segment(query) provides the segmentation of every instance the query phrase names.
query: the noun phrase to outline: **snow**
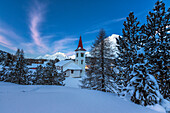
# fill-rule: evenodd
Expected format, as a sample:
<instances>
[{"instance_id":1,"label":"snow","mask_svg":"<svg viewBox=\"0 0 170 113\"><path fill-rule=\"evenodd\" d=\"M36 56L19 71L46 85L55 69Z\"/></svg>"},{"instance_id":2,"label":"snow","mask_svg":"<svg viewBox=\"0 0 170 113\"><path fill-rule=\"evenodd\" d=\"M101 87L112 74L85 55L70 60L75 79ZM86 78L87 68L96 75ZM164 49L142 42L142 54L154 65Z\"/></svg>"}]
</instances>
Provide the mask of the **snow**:
<instances>
[{"instance_id":1,"label":"snow","mask_svg":"<svg viewBox=\"0 0 170 113\"><path fill-rule=\"evenodd\" d=\"M161 103L162 106L168 111L170 111L170 101L169 101L165 99L163 99Z\"/></svg>"},{"instance_id":2,"label":"snow","mask_svg":"<svg viewBox=\"0 0 170 113\"><path fill-rule=\"evenodd\" d=\"M68 63L73 61L71 60L63 60L58 62L54 65L59 66L63 66Z\"/></svg>"},{"instance_id":3,"label":"snow","mask_svg":"<svg viewBox=\"0 0 170 113\"><path fill-rule=\"evenodd\" d=\"M44 59L52 59L53 60L57 58L60 60L64 60L68 58L65 54L60 52L56 52L56 53L51 55L47 54L46 55L37 57L39 59L43 58Z\"/></svg>"},{"instance_id":4,"label":"snow","mask_svg":"<svg viewBox=\"0 0 170 113\"><path fill-rule=\"evenodd\" d=\"M147 107L154 110L159 112L162 113L166 113L165 109L160 105L159 104L155 104L157 105L147 106Z\"/></svg>"},{"instance_id":5,"label":"snow","mask_svg":"<svg viewBox=\"0 0 170 113\"><path fill-rule=\"evenodd\" d=\"M0 71L4 70L2 69L3 67L1 64L0 67Z\"/></svg>"},{"instance_id":6,"label":"snow","mask_svg":"<svg viewBox=\"0 0 170 113\"><path fill-rule=\"evenodd\" d=\"M70 59L75 59L77 57L74 55L72 55L67 57Z\"/></svg>"},{"instance_id":7,"label":"snow","mask_svg":"<svg viewBox=\"0 0 170 113\"><path fill-rule=\"evenodd\" d=\"M78 78L66 77L65 82L64 80L65 86L70 87L76 88L80 88L80 80L82 80L82 78Z\"/></svg>"},{"instance_id":8,"label":"snow","mask_svg":"<svg viewBox=\"0 0 170 113\"><path fill-rule=\"evenodd\" d=\"M90 52L86 52L85 55L87 57L91 57L91 56Z\"/></svg>"},{"instance_id":9,"label":"snow","mask_svg":"<svg viewBox=\"0 0 170 113\"><path fill-rule=\"evenodd\" d=\"M58 62L54 65L57 66L61 66L59 67L63 66L63 71L65 71L69 69L72 70L82 70L82 68L81 68L71 60L64 60L59 62Z\"/></svg>"},{"instance_id":10,"label":"snow","mask_svg":"<svg viewBox=\"0 0 170 113\"><path fill-rule=\"evenodd\" d=\"M18 85L10 83L0 82L0 109L1 113L161 113L139 105L137 105L129 101L126 101L116 96L112 93L106 93L99 91L81 89L68 87L64 86L44 85Z\"/></svg>"},{"instance_id":11,"label":"snow","mask_svg":"<svg viewBox=\"0 0 170 113\"><path fill-rule=\"evenodd\" d=\"M46 63L42 64L34 64L34 63L31 65L27 65L28 68L36 68L41 65L41 66L45 67L46 65Z\"/></svg>"},{"instance_id":12,"label":"snow","mask_svg":"<svg viewBox=\"0 0 170 113\"><path fill-rule=\"evenodd\" d=\"M64 66L63 72L64 71L68 69L73 70L82 70L82 68L80 68L77 64L73 63L68 64L65 68Z\"/></svg>"},{"instance_id":13,"label":"snow","mask_svg":"<svg viewBox=\"0 0 170 113\"><path fill-rule=\"evenodd\" d=\"M113 34L112 35L106 38L106 40L109 40L111 44L111 48L114 50L112 54L113 56L114 54L116 58L117 56L118 48L116 47L117 45L116 38L120 38L118 37L121 35Z\"/></svg>"}]
</instances>

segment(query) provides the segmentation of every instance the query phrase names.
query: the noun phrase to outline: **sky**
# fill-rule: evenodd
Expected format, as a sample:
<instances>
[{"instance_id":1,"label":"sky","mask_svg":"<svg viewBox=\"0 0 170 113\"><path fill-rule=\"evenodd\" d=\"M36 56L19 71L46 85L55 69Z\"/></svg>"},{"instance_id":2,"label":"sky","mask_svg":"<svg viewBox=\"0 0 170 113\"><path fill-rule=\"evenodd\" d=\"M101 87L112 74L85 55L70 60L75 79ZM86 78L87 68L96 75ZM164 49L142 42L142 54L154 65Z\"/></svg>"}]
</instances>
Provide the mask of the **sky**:
<instances>
[{"instance_id":1,"label":"sky","mask_svg":"<svg viewBox=\"0 0 170 113\"><path fill-rule=\"evenodd\" d=\"M62 52L67 55L71 55L75 54L74 51L77 48L80 35L81 35L84 47L88 52L92 44L96 38L100 29L105 29L107 36L114 34L122 35L123 23L130 12L133 12L140 22L142 24L146 22L146 15L153 9L154 5L157 0L0 0L0 50L6 51L15 54L17 48L23 49L26 57L33 58L47 54L53 54L57 52ZM162 0L165 4L166 8L170 7L170 0Z\"/></svg>"}]
</instances>

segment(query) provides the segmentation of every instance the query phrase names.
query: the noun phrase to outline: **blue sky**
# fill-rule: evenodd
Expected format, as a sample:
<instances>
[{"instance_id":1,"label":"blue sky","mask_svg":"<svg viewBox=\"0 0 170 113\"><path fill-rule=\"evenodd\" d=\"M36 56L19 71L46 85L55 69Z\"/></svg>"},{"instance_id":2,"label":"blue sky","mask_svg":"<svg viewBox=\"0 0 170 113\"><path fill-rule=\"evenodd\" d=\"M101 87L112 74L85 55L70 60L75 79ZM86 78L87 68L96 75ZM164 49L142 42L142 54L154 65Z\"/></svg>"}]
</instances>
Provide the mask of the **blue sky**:
<instances>
[{"instance_id":1,"label":"blue sky","mask_svg":"<svg viewBox=\"0 0 170 113\"><path fill-rule=\"evenodd\" d=\"M16 49L19 48L25 49L24 50L26 57L31 57L33 58L42 55L49 54L53 54L56 52L62 52L68 55L72 55L78 44L78 40L81 34L85 49L89 50L92 43L95 39L98 34L98 32L101 28L105 29L108 36L112 34L117 34L122 35L121 31L123 27L123 23L130 12L133 11L138 18L138 19L142 24L145 23L146 17L149 11L151 11L155 4L156 0L93 0L1 0L0 7L0 49L11 53L15 53ZM170 5L170 0L163 0L166 5L167 9Z\"/></svg>"}]
</instances>

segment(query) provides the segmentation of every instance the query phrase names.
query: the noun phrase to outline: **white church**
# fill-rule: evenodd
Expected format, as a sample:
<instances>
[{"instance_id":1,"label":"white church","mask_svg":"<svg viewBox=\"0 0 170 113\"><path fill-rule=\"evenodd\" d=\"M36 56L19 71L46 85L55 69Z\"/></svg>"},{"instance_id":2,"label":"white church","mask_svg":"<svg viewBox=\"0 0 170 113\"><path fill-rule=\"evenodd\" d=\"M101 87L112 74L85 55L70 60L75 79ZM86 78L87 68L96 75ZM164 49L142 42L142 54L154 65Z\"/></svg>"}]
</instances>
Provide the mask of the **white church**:
<instances>
[{"instance_id":1,"label":"white church","mask_svg":"<svg viewBox=\"0 0 170 113\"><path fill-rule=\"evenodd\" d=\"M78 78L82 77L85 73L85 54L86 50L83 47L81 36L80 35L79 43L77 49L75 50L76 54L76 56L75 61L71 60L66 60L60 61L55 64L57 69L57 71L62 72L64 72L66 77L70 77L69 76L74 78Z\"/></svg>"}]
</instances>

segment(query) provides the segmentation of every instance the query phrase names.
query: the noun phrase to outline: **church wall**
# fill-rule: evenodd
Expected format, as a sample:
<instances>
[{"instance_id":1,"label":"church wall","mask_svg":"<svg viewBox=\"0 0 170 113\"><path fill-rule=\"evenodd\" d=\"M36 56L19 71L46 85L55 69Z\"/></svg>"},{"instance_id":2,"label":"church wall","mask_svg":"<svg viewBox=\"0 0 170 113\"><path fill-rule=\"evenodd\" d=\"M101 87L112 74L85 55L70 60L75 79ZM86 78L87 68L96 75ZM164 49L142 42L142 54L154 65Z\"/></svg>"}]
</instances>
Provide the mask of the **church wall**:
<instances>
[{"instance_id":1,"label":"church wall","mask_svg":"<svg viewBox=\"0 0 170 113\"><path fill-rule=\"evenodd\" d=\"M85 70L85 51L76 51L76 54L75 63L81 67L84 72ZM81 57L81 53L84 53L84 57ZM83 60L83 64L81 64L81 60ZM77 58L77 54L78 52L78 56Z\"/></svg>"}]
</instances>

